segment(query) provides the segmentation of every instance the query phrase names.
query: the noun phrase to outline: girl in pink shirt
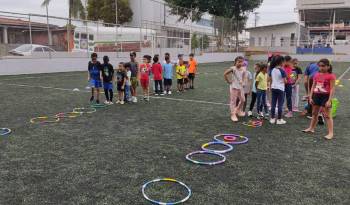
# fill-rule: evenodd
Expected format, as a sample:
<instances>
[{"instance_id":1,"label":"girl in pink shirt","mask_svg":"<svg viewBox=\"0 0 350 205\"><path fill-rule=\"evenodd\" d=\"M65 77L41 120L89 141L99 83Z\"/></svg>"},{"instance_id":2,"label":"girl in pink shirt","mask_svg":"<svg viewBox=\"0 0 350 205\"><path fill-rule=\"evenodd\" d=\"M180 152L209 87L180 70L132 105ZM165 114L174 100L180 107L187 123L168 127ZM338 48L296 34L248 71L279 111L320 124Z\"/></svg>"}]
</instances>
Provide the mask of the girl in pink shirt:
<instances>
[{"instance_id":1,"label":"girl in pink shirt","mask_svg":"<svg viewBox=\"0 0 350 205\"><path fill-rule=\"evenodd\" d=\"M328 134L324 137L329 140L333 139L334 134L333 133L333 121L331 113L332 104L331 101L334 95L335 89L334 90L336 77L332 72L332 67L328 59L321 59L318 63L319 69L320 67L320 72L314 75L313 84L309 95L310 103L313 105L312 120L308 129L307 129L302 132L309 133L314 133L317 122L318 116L321 109L325 112L323 113L327 123L328 127Z\"/></svg>"}]
</instances>

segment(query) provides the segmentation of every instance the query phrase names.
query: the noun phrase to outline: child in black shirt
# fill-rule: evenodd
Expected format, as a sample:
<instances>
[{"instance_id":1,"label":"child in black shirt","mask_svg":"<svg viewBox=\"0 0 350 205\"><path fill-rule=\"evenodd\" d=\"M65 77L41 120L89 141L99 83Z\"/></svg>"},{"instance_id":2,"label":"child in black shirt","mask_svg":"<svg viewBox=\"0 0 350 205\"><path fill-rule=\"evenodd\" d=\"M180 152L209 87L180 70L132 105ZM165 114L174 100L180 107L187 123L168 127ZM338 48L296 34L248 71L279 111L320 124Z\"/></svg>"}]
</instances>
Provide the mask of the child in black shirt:
<instances>
[{"instance_id":1,"label":"child in black shirt","mask_svg":"<svg viewBox=\"0 0 350 205\"><path fill-rule=\"evenodd\" d=\"M102 72L104 91L106 99L105 104L108 105L112 105L113 103L113 81L115 80L114 75L114 71L113 67L109 62L109 58L108 56L104 56L103 60L104 62L102 66Z\"/></svg>"}]
</instances>

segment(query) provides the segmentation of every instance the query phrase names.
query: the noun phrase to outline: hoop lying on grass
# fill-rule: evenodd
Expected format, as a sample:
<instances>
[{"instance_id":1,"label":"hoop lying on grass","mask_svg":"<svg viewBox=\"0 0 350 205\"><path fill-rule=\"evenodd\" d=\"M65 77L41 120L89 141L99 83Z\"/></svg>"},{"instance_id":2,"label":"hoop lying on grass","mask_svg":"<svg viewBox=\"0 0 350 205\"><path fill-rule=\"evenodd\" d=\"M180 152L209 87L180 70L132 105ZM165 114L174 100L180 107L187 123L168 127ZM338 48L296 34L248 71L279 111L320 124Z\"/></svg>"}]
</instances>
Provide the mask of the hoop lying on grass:
<instances>
[{"instance_id":1,"label":"hoop lying on grass","mask_svg":"<svg viewBox=\"0 0 350 205\"><path fill-rule=\"evenodd\" d=\"M233 146L227 143L223 143L218 141L214 142L210 142L202 145L202 149L203 151L212 152L216 153L223 154L227 153L233 150ZM227 147L227 149L223 150L217 150L206 148L212 145L222 145Z\"/></svg>"},{"instance_id":2,"label":"hoop lying on grass","mask_svg":"<svg viewBox=\"0 0 350 205\"><path fill-rule=\"evenodd\" d=\"M100 108L104 108L108 106L105 104L91 104L90 107L93 108L99 109Z\"/></svg>"},{"instance_id":3,"label":"hoop lying on grass","mask_svg":"<svg viewBox=\"0 0 350 205\"><path fill-rule=\"evenodd\" d=\"M251 120L247 122L243 122L243 125L250 127L257 128L257 127L261 127L263 125L263 121L259 120Z\"/></svg>"},{"instance_id":4,"label":"hoop lying on grass","mask_svg":"<svg viewBox=\"0 0 350 205\"><path fill-rule=\"evenodd\" d=\"M65 113L59 113L55 115L55 117L60 118L74 118L78 117L82 115L82 113L76 112L69 112Z\"/></svg>"},{"instance_id":5,"label":"hoop lying on grass","mask_svg":"<svg viewBox=\"0 0 350 205\"><path fill-rule=\"evenodd\" d=\"M11 129L7 128L0 128L0 136L4 136L8 135L12 132Z\"/></svg>"},{"instance_id":6,"label":"hoop lying on grass","mask_svg":"<svg viewBox=\"0 0 350 205\"><path fill-rule=\"evenodd\" d=\"M43 124L52 123L56 123L60 121L60 118L56 117L42 116L40 117L33 118L29 121L33 124Z\"/></svg>"},{"instance_id":7,"label":"hoop lying on grass","mask_svg":"<svg viewBox=\"0 0 350 205\"><path fill-rule=\"evenodd\" d=\"M214 135L214 140L220 142L233 145L237 145L244 144L248 143L249 139L247 137L234 134L219 134L215 136ZM229 142L218 138L222 137L220 138L227 137L235 137L236 139L236 140Z\"/></svg>"},{"instance_id":8,"label":"hoop lying on grass","mask_svg":"<svg viewBox=\"0 0 350 205\"><path fill-rule=\"evenodd\" d=\"M93 113L97 111L96 108L74 108L73 111L75 113L85 114L89 114Z\"/></svg>"},{"instance_id":9,"label":"hoop lying on grass","mask_svg":"<svg viewBox=\"0 0 350 205\"><path fill-rule=\"evenodd\" d=\"M209 165L211 166L221 164L225 162L226 161L226 157L223 155L219 153L212 152L206 151L194 151L196 152L192 152L187 155L186 154L186 159L191 162L195 164L204 165ZM219 157L223 159L214 162L210 162L202 161L193 160L191 157L194 155L198 155L199 154L214 155Z\"/></svg>"},{"instance_id":10,"label":"hoop lying on grass","mask_svg":"<svg viewBox=\"0 0 350 205\"><path fill-rule=\"evenodd\" d=\"M146 183L142 186L142 193L145 199L149 201L154 204L165 205L173 205L183 203L189 199L191 197L192 193L191 189L184 183L180 181L174 179L168 178L165 178L161 179L157 179L150 181ZM188 194L185 198L179 201L175 202L162 202L151 199L146 195L145 190L147 187L148 186L153 183L157 183L158 182L169 182L176 183L182 186L187 189Z\"/></svg>"}]
</instances>

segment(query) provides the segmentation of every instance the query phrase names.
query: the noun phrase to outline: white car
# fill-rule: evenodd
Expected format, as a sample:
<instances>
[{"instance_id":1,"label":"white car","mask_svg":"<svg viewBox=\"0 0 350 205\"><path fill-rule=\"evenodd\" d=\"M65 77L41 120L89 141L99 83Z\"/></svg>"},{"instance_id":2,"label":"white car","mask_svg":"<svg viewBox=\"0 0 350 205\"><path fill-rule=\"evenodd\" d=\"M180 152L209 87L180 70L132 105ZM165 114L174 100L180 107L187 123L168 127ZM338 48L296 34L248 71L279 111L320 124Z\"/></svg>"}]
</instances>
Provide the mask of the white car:
<instances>
[{"instance_id":1,"label":"white car","mask_svg":"<svg viewBox=\"0 0 350 205\"><path fill-rule=\"evenodd\" d=\"M29 56L33 54L34 52L37 53L45 53L54 52L56 51L46 46L34 44L24 44L8 52L10 53L10 54L18 56Z\"/></svg>"}]
</instances>

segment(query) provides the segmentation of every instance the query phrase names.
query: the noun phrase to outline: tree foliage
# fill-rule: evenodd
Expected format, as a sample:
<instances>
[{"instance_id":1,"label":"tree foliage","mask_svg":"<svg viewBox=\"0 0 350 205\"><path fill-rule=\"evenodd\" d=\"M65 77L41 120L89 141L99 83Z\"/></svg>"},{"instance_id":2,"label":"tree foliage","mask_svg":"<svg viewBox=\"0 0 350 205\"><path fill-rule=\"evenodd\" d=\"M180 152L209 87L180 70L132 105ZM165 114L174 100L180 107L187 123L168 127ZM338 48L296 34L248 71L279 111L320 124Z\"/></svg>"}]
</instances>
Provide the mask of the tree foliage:
<instances>
[{"instance_id":1,"label":"tree foliage","mask_svg":"<svg viewBox=\"0 0 350 205\"><path fill-rule=\"evenodd\" d=\"M69 19L72 18L77 18L84 19L86 18L86 14L84 6L81 0L68 0L69 10ZM44 7L50 4L52 0L44 0L41 6Z\"/></svg>"},{"instance_id":2,"label":"tree foliage","mask_svg":"<svg viewBox=\"0 0 350 205\"><path fill-rule=\"evenodd\" d=\"M97 21L101 20L105 23L111 23L115 24L116 22L116 9L115 0L88 0L88 4L87 8L88 12L88 19L91 20ZM119 0L117 1L118 13L118 24L121 24L132 21L133 12L130 7L129 4L129 0Z\"/></svg>"}]
</instances>

